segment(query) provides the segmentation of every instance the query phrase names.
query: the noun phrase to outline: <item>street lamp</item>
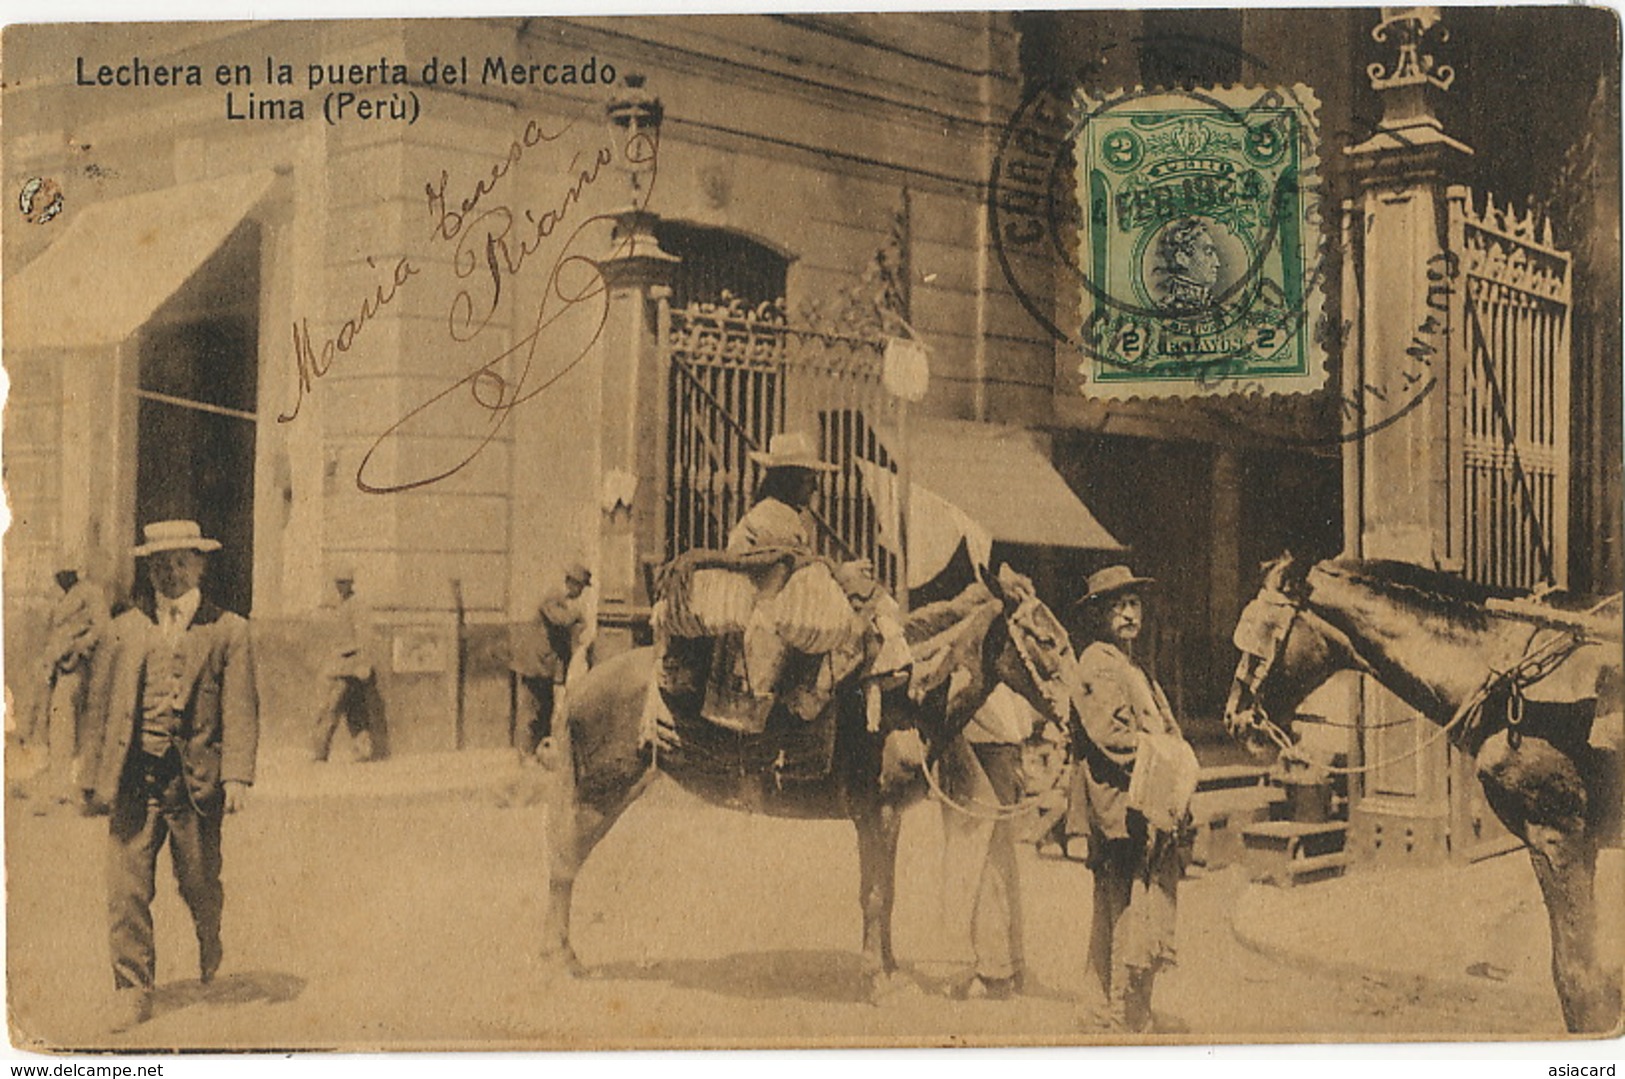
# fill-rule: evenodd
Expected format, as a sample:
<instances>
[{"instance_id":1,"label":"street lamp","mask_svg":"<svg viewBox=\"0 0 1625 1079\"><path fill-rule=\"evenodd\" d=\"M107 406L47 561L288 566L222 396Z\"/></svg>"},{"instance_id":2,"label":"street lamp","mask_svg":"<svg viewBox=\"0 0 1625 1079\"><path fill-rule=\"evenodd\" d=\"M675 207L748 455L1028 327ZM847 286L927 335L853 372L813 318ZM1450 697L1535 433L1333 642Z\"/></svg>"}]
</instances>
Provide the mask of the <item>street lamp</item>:
<instances>
[{"instance_id":1,"label":"street lamp","mask_svg":"<svg viewBox=\"0 0 1625 1079\"><path fill-rule=\"evenodd\" d=\"M625 78L626 92L607 103L606 114L617 169L627 177L628 202L626 208L615 214L609 258L599 265L618 264L620 272L609 271L615 278L634 268L660 275L662 267L679 261L661 249L655 230L657 216L648 210L657 175L661 126L665 110L659 98L644 88L645 76L633 73Z\"/></svg>"}]
</instances>

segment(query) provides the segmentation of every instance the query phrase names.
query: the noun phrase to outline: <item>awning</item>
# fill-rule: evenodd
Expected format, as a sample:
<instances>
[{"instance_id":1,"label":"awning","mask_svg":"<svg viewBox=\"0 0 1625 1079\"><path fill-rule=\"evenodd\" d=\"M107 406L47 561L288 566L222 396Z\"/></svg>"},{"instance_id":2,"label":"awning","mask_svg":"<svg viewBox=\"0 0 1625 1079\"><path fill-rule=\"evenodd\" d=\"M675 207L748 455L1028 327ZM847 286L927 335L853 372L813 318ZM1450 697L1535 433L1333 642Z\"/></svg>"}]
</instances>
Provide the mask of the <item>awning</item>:
<instances>
[{"instance_id":1,"label":"awning","mask_svg":"<svg viewBox=\"0 0 1625 1079\"><path fill-rule=\"evenodd\" d=\"M185 185L89 205L76 213L70 204L65 211L66 226L51 246L4 283L6 349L95 347L120 343L138 330L221 245L276 181L272 172L261 172Z\"/></svg>"},{"instance_id":2,"label":"awning","mask_svg":"<svg viewBox=\"0 0 1625 1079\"><path fill-rule=\"evenodd\" d=\"M985 525L997 541L1111 551L1126 549L1096 519L1051 464L1034 433L1011 426L961 421L923 420L911 426L909 447L912 481L936 492Z\"/></svg>"},{"instance_id":3,"label":"awning","mask_svg":"<svg viewBox=\"0 0 1625 1079\"><path fill-rule=\"evenodd\" d=\"M992 541L1107 551L1124 550L1054 469L1034 434L1021 428L963 421L919 420L911 425L907 449L911 467L908 573L910 588L929 580L946 565L960 542L966 542L973 561L985 564ZM865 462L858 462L874 502L883 535L895 534L895 474Z\"/></svg>"}]
</instances>

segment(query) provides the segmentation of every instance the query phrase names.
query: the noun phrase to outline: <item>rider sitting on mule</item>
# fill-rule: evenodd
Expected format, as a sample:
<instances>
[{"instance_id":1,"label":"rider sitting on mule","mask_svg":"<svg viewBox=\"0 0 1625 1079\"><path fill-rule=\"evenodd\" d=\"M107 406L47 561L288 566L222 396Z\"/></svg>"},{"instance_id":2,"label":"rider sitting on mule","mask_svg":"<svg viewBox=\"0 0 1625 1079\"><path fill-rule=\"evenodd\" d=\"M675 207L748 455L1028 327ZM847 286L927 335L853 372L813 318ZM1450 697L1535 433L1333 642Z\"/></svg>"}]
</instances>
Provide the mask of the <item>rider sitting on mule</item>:
<instances>
[{"instance_id":1,"label":"rider sitting on mule","mask_svg":"<svg viewBox=\"0 0 1625 1079\"><path fill-rule=\"evenodd\" d=\"M775 701L809 723L821 714L840 678L879 656L878 640L902 638L892 617L892 633L885 632L884 602L866 561L834 567L815 556L808 509L819 488L818 473L835 470L817 457L807 436L789 432L775 437L768 452L751 452L751 459L766 468L753 508L734 526L725 552L691 552L667 567L660 586L661 606L656 620L661 688L670 696L698 695L703 680L702 714L713 723L749 733L763 730ZM893 655L886 659L900 668L908 664Z\"/></svg>"},{"instance_id":2,"label":"rider sitting on mule","mask_svg":"<svg viewBox=\"0 0 1625 1079\"><path fill-rule=\"evenodd\" d=\"M752 451L749 458L767 469L756 493L756 502L730 532L727 551L731 554L778 548L806 556L813 555L813 531L808 510L819 489L819 472L834 472L834 466L819 460L805 434L786 433L774 436L768 452ZM787 647L769 616L769 601L780 593L796 566L787 561L776 565L757 581L757 601L742 639L731 635L722 639L712 670L726 678L729 692L707 694L705 714L708 719L726 724L740 717L734 709L743 706L748 726L760 725L771 707L786 659Z\"/></svg>"}]
</instances>

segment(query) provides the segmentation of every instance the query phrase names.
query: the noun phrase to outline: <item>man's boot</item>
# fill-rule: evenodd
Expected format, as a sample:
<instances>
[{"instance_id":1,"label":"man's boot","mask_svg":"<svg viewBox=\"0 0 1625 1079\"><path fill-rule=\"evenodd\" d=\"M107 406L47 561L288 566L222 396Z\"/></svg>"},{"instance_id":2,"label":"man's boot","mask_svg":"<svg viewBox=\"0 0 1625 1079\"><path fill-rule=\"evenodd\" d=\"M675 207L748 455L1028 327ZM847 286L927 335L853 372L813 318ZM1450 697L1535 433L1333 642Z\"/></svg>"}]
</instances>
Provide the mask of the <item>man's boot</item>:
<instances>
[{"instance_id":1,"label":"man's boot","mask_svg":"<svg viewBox=\"0 0 1625 1079\"><path fill-rule=\"evenodd\" d=\"M1151 1001L1154 978L1154 971L1144 968L1131 968L1127 973L1124 997L1124 1015L1125 1029L1133 1033L1151 1033L1153 1026Z\"/></svg>"},{"instance_id":2,"label":"man's boot","mask_svg":"<svg viewBox=\"0 0 1625 1079\"><path fill-rule=\"evenodd\" d=\"M203 985L211 984L215 979L223 960L223 950L218 925L212 929L204 928L198 931L200 980Z\"/></svg>"},{"instance_id":3,"label":"man's boot","mask_svg":"<svg viewBox=\"0 0 1625 1079\"><path fill-rule=\"evenodd\" d=\"M149 989L137 987L119 989L114 995L114 1001L108 1020L108 1031L112 1033L123 1033L148 1021L151 1016L151 993Z\"/></svg>"},{"instance_id":4,"label":"man's boot","mask_svg":"<svg viewBox=\"0 0 1625 1079\"><path fill-rule=\"evenodd\" d=\"M1105 1017L1108 1029L1113 1032L1132 1032L1131 1015L1132 1011L1130 987L1133 975L1132 971L1120 969L1114 976L1108 997Z\"/></svg>"}]
</instances>

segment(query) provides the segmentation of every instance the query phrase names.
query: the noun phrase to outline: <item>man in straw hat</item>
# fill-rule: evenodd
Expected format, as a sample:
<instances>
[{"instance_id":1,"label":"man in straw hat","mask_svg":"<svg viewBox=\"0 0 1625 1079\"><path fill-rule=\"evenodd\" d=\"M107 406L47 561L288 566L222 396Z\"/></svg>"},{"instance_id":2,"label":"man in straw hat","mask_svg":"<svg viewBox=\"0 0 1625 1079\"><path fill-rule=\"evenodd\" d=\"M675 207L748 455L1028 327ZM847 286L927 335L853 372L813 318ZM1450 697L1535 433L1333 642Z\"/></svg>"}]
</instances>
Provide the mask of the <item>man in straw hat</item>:
<instances>
[{"instance_id":1,"label":"man in straw hat","mask_svg":"<svg viewBox=\"0 0 1625 1079\"><path fill-rule=\"evenodd\" d=\"M814 527L808 511L820 488L819 474L836 471L835 466L821 461L809 435L799 431L774 434L766 451L750 451L749 458L765 470L755 492L755 502L730 531L726 551L735 555L777 547L809 556L814 553ZM722 637L714 654L712 676L702 711L708 719L739 729L760 730L773 703L787 648L770 620L755 616L747 630ZM757 581L758 614L765 609L760 600L776 596L788 579L792 567L781 563Z\"/></svg>"},{"instance_id":2,"label":"man in straw hat","mask_svg":"<svg viewBox=\"0 0 1625 1079\"><path fill-rule=\"evenodd\" d=\"M766 470L755 492L756 502L729 533L728 550L735 553L768 547L786 547L811 552L813 548L813 530L806 514L819 488L819 473L836 471L836 466L822 461L805 432L784 432L773 436L767 452L751 451L748 457Z\"/></svg>"},{"instance_id":3,"label":"man in straw hat","mask_svg":"<svg viewBox=\"0 0 1625 1079\"><path fill-rule=\"evenodd\" d=\"M586 611L581 597L593 581L589 568L575 561L566 568L561 586L550 589L541 600L534 620L510 628L510 666L518 681L518 720L513 739L522 759L529 760L552 735L558 688L566 682L574 656L580 651L587 626Z\"/></svg>"},{"instance_id":4,"label":"man in straw hat","mask_svg":"<svg viewBox=\"0 0 1625 1079\"><path fill-rule=\"evenodd\" d=\"M258 734L258 707L246 619L206 600L199 592L208 553L221 547L192 520L149 523L133 555L143 560L153 593L110 623L106 662L98 664L90 714L101 719L102 731L87 774L93 782L92 798L110 807L110 843L107 874L111 950L116 999L113 1029L125 1029L149 1018L155 971L152 900L158 852L168 843L179 887L196 927L201 982L212 982L221 962L221 836L223 815L243 809L254 776Z\"/></svg>"},{"instance_id":5,"label":"man in straw hat","mask_svg":"<svg viewBox=\"0 0 1625 1079\"><path fill-rule=\"evenodd\" d=\"M1087 966L1100 995L1090 1022L1111 1029L1139 1033L1152 1029L1151 996L1155 972L1173 961L1175 894L1180 868L1173 830L1159 813L1154 821L1130 803L1131 777L1149 735L1183 738L1163 690L1136 660L1136 645L1144 624L1143 592L1155 581L1135 575L1128 567L1115 564L1092 575L1081 603L1092 641L1079 656L1074 701L1082 729L1079 757L1080 782L1089 821L1089 864L1094 876L1092 925Z\"/></svg>"}]
</instances>

